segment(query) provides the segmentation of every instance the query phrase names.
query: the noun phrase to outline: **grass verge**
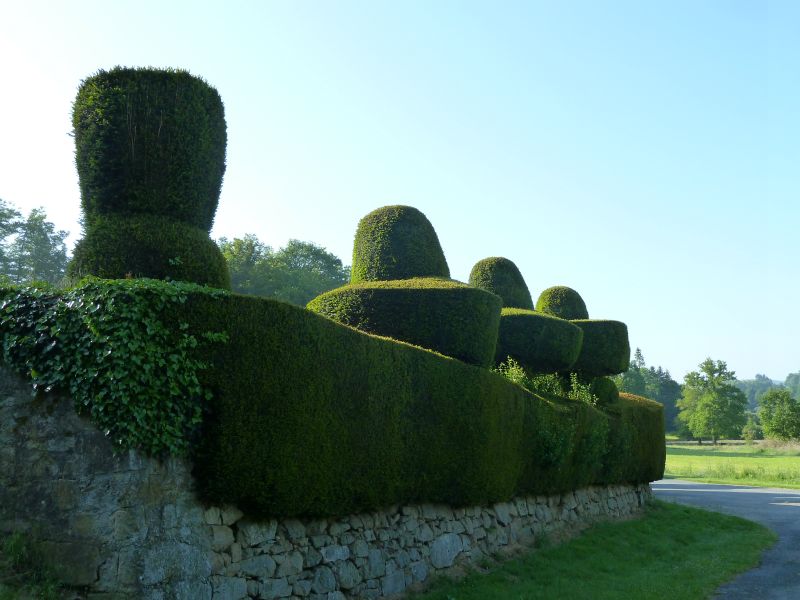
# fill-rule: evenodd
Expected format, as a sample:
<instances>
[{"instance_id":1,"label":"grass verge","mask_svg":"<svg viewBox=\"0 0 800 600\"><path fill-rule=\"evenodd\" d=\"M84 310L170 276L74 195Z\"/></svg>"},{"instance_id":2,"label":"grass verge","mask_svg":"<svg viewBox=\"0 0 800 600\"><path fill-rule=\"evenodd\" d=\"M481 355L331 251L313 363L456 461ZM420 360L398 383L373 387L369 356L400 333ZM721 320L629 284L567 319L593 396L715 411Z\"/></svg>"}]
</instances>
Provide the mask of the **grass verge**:
<instances>
[{"instance_id":1,"label":"grass verge","mask_svg":"<svg viewBox=\"0 0 800 600\"><path fill-rule=\"evenodd\" d=\"M411 596L416 600L525 600L546 599L639 600L643 598L679 598L687 600L708 598L717 587L739 573L756 565L762 552L777 539L772 532L758 524L738 518L679 505L655 501L648 507L643 518L620 523L600 524L585 532L582 536L557 547L546 548L497 565L489 574L471 573L459 582L440 578L426 592Z\"/></svg>"},{"instance_id":2,"label":"grass verge","mask_svg":"<svg viewBox=\"0 0 800 600\"><path fill-rule=\"evenodd\" d=\"M668 441L665 473L665 477L702 481L707 483L740 484L769 487L778 487L800 489L800 447L796 444L779 444L764 442L755 444L719 445L702 445L671 444Z\"/></svg>"}]
</instances>

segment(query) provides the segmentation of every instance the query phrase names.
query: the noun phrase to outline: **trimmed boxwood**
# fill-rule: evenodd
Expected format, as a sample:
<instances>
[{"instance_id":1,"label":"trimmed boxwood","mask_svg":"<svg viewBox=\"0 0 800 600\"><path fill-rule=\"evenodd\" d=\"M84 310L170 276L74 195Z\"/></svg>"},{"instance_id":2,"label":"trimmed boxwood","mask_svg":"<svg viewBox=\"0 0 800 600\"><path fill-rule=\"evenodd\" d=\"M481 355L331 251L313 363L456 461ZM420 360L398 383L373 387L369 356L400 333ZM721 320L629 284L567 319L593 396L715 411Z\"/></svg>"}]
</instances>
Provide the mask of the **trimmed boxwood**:
<instances>
[{"instance_id":1,"label":"trimmed boxwood","mask_svg":"<svg viewBox=\"0 0 800 600\"><path fill-rule=\"evenodd\" d=\"M590 391L598 400L602 405L607 405L616 402L619 396L619 391L614 381L606 377L595 377L590 384Z\"/></svg>"},{"instance_id":2,"label":"trimmed boxwood","mask_svg":"<svg viewBox=\"0 0 800 600\"><path fill-rule=\"evenodd\" d=\"M584 302L580 295L574 290L566 286L553 286L543 291L537 300L535 309L540 312L544 312L563 319L573 320L576 319L588 319L589 315Z\"/></svg>"},{"instance_id":3,"label":"trimmed boxwood","mask_svg":"<svg viewBox=\"0 0 800 600\"><path fill-rule=\"evenodd\" d=\"M473 286L493 293L501 297L504 307L509 307L533 310L533 302L527 286L518 268L511 260L501 257L490 257L478 261L473 267L469 276L469 284Z\"/></svg>"},{"instance_id":4,"label":"trimmed boxwood","mask_svg":"<svg viewBox=\"0 0 800 600\"><path fill-rule=\"evenodd\" d=\"M584 334L580 328L566 320L529 310L510 308L502 308L495 359L497 363L503 362L509 356L515 359L530 373L548 373L568 371L578 358Z\"/></svg>"},{"instance_id":5,"label":"trimmed boxwood","mask_svg":"<svg viewBox=\"0 0 800 600\"><path fill-rule=\"evenodd\" d=\"M449 268L434 228L422 212L410 206L393 205L379 208L371 212L360 220L355 237L351 270L351 282L398 280L422 277L450 277Z\"/></svg>"},{"instance_id":6,"label":"trimmed boxwood","mask_svg":"<svg viewBox=\"0 0 800 600\"><path fill-rule=\"evenodd\" d=\"M221 252L205 231L193 226L160 216L141 215L126 217L105 215L96 219L87 230L85 237L77 243L67 271L68 276L77 279L87 275L108 279L131 277L143 277L192 282L229 290L231 286L227 264Z\"/></svg>"},{"instance_id":7,"label":"trimmed boxwood","mask_svg":"<svg viewBox=\"0 0 800 600\"><path fill-rule=\"evenodd\" d=\"M202 404L203 428L192 438L194 471L200 496L214 504L236 504L252 517L339 516L384 508L388 505L431 502L460 506L506 501L515 495L548 495L596 484L642 483L662 478L664 465L663 407L658 403L625 394L602 411L586 403L533 395L498 374L405 344L365 334L279 301L145 281L101 281L91 284L92 294L115 300L96 305L70 296L59 304L59 291L48 294L47 306L37 304L39 296L21 290L0 291L0 337L22 335L24 356L17 362L20 344L3 343L5 363L27 377L36 371L41 378L53 365L51 355L72 356L70 340L96 335L91 323L124 331L141 328L139 311L129 308L152 300L158 331L169 328L184 339L204 340L209 332L217 332L216 342L186 346L186 360L209 367L197 372L202 392L195 396ZM170 421L175 405L152 401L166 390L142 390L152 379L138 381L136 395L120 399L121 404L147 407L152 419ZM120 363L107 360L100 340L100 347L77 358L85 373L96 369L96 375L70 383L94 385L99 377L114 381ZM162 353L142 344L126 351L137 372L159 371ZM67 337L49 319L63 320L71 310L88 318L68 319ZM133 417L118 426L133 433L143 426ZM38 308L35 323L26 308L32 301ZM153 297L161 293L172 299L178 292L181 302Z\"/></svg>"},{"instance_id":8,"label":"trimmed boxwood","mask_svg":"<svg viewBox=\"0 0 800 600\"><path fill-rule=\"evenodd\" d=\"M227 134L222 101L216 90L201 79L183 70L117 67L109 71L100 71L82 82L73 107L73 126L76 148L76 159L85 223L90 226L97 215L112 213L118 215L160 215L179 220L208 232L212 225L217 206L224 172Z\"/></svg>"},{"instance_id":9,"label":"trimmed boxwood","mask_svg":"<svg viewBox=\"0 0 800 600\"><path fill-rule=\"evenodd\" d=\"M592 377L612 375L624 372L629 368L630 350L627 327L623 322L608 320L591 320L585 319L570 321L583 330L583 344L580 355L573 367L573 371Z\"/></svg>"},{"instance_id":10,"label":"trimmed boxwood","mask_svg":"<svg viewBox=\"0 0 800 600\"><path fill-rule=\"evenodd\" d=\"M308 304L308 309L341 323L364 331L417 345L480 366L488 367L493 363L500 315L500 299L495 295L452 280L435 278L415 278L406 280L365 282L343 286L320 295Z\"/></svg>"}]
</instances>

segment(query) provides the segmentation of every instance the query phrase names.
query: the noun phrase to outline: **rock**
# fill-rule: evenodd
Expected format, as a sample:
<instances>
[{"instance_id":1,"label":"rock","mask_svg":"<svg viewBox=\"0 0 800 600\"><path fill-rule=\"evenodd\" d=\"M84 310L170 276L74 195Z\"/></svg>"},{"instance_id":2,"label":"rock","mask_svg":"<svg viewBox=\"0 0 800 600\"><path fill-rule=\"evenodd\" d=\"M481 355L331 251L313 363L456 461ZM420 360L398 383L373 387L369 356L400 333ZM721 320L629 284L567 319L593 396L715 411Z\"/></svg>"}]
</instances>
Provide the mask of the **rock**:
<instances>
[{"instance_id":1,"label":"rock","mask_svg":"<svg viewBox=\"0 0 800 600\"><path fill-rule=\"evenodd\" d=\"M322 548L321 551L322 557L324 562L329 563L341 560L347 560L350 556L350 552L348 547L344 546L333 545Z\"/></svg>"},{"instance_id":2,"label":"rock","mask_svg":"<svg viewBox=\"0 0 800 600\"><path fill-rule=\"evenodd\" d=\"M236 571L241 573L248 577L257 578L269 578L274 575L277 567L275 560L270 556L266 554L259 554L243 560L235 565Z\"/></svg>"},{"instance_id":3,"label":"rock","mask_svg":"<svg viewBox=\"0 0 800 600\"><path fill-rule=\"evenodd\" d=\"M302 597L308 596L311 592L312 586L312 582L309 580L299 580L294 583L292 590L294 595Z\"/></svg>"},{"instance_id":4,"label":"rock","mask_svg":"<svg viewBox=\"0 0 800 600\"><path fill-rule=\"evenodd\" d=\"M506 503L499 503L494 505L495 514L499 523L503 525L507 525L511 523L510 504Z\"/></svg>"},{"instance_id":5,"label":"rock","mask_svg":"<svg viewBox=\"0 0 800 600\"><path fill-rule=\"evenodd\" d=\"M448 567L452 565L456 557L462 550L462 545L459 536L455 534L449 533L441 536L434 541L431 547L431 554L430 558L432 566L438 569Z\"/></svg>"},{"instance_id":6,"label":"rock","mask_svg":"<svg viewBox=\"0 0 800 600\"><path fill-rule=\"evenodd\" d=\"M222 524L222 522L219 508L212 506L205 510L204 515L204 520L207 524L212 525L218 525Z\"/></svg>"},{"instance_id":7,"label":"rock","mask_svg":"<svg viewBox=\"0 0 800 600\"><path fill-rule=\"evenodd\" d=\"M403 591L406 587L406 581L403 571L397 571L381 579L381 587L383 595L389 596L387 595L397 594Z\"/></svg>"},{"instance_id":8,"label":"rock","mask_svg":"<svg viewBox=\"0 0 800 600\"><path fill-rule=\"evenodd\" d=\"M426 563L421 561L410 564L410 569L414 582L421 582L427 579L429 571L428 567Z\"/></svg>"},{"instance_id":9,"label":"rock","mask_svg":"<svg viewBox=\"0 0 800 600\"><path fill-rule=\"evenodd\" d=\"M386 564L382 552L376 549L369 549L368 560L366 568L366 575L368 579L372 579L382 577L386 571Z\"/></svg>"},{"instance_id":10,"label":"rock","mask_svg":"<svg viewBox=\"0 0 800 600\"><path fill-rule=\"evenodd\" d=\"M213 590L213 596L214 600L241 600L248 597L247 590L247 583L245 579L241 578L215 576L211 578Z\"/></svg>"},{"instance_id":11,"label":"rock","mask_svg":"<svg viewBox=\"0 0 800 600\"><path fill-rule=\"evenodd\" d=\"M234 543L235 539L232 529L226 526L220 525L212 525L212 548L216 551L221 551L226 549Z\"/></svg>"},{"instance_id":12,"label":"rock","mask_svg":"<svg viewBox=\"0 0 800 600\"><path fill-rule=\"evenodd\" d=\"M282 522L286 528L289 539L294 540L306 537L306 531L305 527L302 522L296 519L288 519Z\"/></svg>"},{"instance_id":13,"label":"rock","mask_svg":"<svg viewBox=\"0 0 800 600\"><path fill-rule=\"evenodd\" d=\"M369 553L369 547L367 543L363 540L356 540L351 547L351 551L353 556L358 557L367 557Z\"/></svg>"},{"instance_id":14,"label":"rock","mask_svg":"<svg viewBox=\"0 0 800 600\"><path fill-rule=\"evenodd\" d=\"M250 522L242 520L238 524L238 529L242 539L241 543L245 546L256 546L266 541L274 540L277 532L277 520L271 520L264 522Z\"/></svg>"},{"instance_id":15,"label":"rock","mask_svg":"<svg viewBox=\"0 0 800 600\"><path fill-rule=\"evenodd\" d=\"M243 517L243 512L234 506L226 506L221 510L221 515L222 524L230 526L235 523Z\"/></svg>"},{"instance_id":16,"label":"rock","mask_svg":"<svg viewBox=\"0 0 800 600\"><path fill-rule=\"evenodd\" d=\"M285 577L280 579L267 579L263 581L259 589L259 597L266 600L289 597L292 593L292 588Z\"/></svg>"},{"instance_id":17,"label":"rock","mask_svg":"<svg viewBox=\"0 0 800 600\"><path fill-rule=\"evenodd\" d=\"M334 590L336 586L336 579L332 570L328 567L323 565L319 567L315 570L311 590L319 594L326 593Z\"/></svg>"},{"instance_id":18,"label":"rock","mask_svg":"<svg viewBox=\"0 0 800 600\"><path fill-rule=\"evenodd\" d=\"M285 556L284 560L277 570L276 577L285 577L298 574L303 570L303 563L304 561L303 556L299 551L294 551Z\"/></svg>"},{"instance_id":19,"label":"rock","mask_svg":"<svg viewBox=\"0 0 800 600\"><path fill-rule=\"evenodd\" d=\"M337 564L335 571L339 585L342 589L349 590L353 588L362 581L362 577L356 566L351 561L347 560Z\"/></svg>"}]
</instances>

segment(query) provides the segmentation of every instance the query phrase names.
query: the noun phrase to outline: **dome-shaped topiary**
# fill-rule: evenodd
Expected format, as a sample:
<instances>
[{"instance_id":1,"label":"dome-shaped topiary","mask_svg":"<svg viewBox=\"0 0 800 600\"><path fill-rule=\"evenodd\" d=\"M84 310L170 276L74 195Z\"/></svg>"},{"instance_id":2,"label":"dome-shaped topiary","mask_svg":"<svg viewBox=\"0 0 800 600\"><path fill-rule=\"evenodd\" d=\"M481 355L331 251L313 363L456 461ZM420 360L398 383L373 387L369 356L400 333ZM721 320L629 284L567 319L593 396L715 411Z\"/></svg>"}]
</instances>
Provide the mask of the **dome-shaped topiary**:
<instances>
[{"instance_id":1,"label":"dome-shaped topiary","mask_svg":"<svg viewBox=\"0 0 800 600\"><path fill-rule=\"evenodd\" d=\"M101 71L82 82L73 107L73 125L76 148L76 164L80 181L82 207L87 225L99 214L146 214L168 216L209 232L217 206L225 167L226 131L223 104L217 91L201 79L181 70L118 68Z\"/></svg>"},{"instance_id":2,"label":"dome-shaped topiary","mask_svg":"<svg viewBox=\"0 0 800 600\"><path fill-rule=\"evenodd\" d=\"M359 222L355 238L351 271L351 282L401 280L419 277L449 277L449 269L435 230L423 213L413 207L398 205L381 207L369 213Z\"/></svg>"},{"instance_id":3,"label":"dome-shaped topiary","mask_svg":"<svg viewBox=\"0 0 800 600\"><path fill-rule=\"evenodd\" d=\"M406 280L367 282L347 285L322 294L308 304L308 309L346 325L374 334L389 337L423 347L483 367L490 366L494 358L501 304L498 296L456 281L436 278L414 278Z\"/></svg>"},{"instance_id":4,"label":"dome-shaped topiary","mask_svg":"<svg viewBox=\"0 0 800 600\"><path fill-rule=\"evenodd\" d=\"M535 309L540 312L544 312L563 319L573 320L574 319L589 319L585 303L577 291L565 286L553 286L543 291L537 300Z\"/></svg>"},{"instance_id":5,"label":"dome-shaped topiary","mask_svg":"<svg viewBox=\"0 0 800 600\"><path fill-rule=\"evenodd\" d=\"M202 230L165 217L144 215L125 217L106 215L97 218L87 232L84 238L77 243L66 274L75 280L85 275L92 275L106 279L118 279L128 277L144 277L192 282L218 288L231 289L230 277L226 261L214 241Z\"/></svg>"},{"instance_id":6,"label":"dome-shaped topiary","mask_svg":"<svg viewBox=\"0 0 800 600\"><path fill-rule=\"evenodd\" d=\"M77 246L67 272L72 276L93 275L106 278L130 276L183 280L230 289L230 278L224 258L209 236L218 202L225 165L226 127L222 102L217 91L201 79L179 70L118 68L101 71L82 82L73 107L73 123L85 237Z\"/></svg>"},{"instance_id":7,"label":"dome-shaped topiary","mask_svg":"<svg viewBox=\"0 0 800 600\"><path fill-rule=\"evenodd\" d=\"M518 268L511 260L501 257L490 257L478 261L473 267L469 276L469 284L473 286L493 293L501 297L504 307L533 310L533 304L530 292Z\"/></svg>"},{"instance_id":8,"label":"dome-shaped topiary","mask_svg":"<svg viewBox=\"0 0 800 600\"><path fill-rule=\"evenodd\" d=\"M565 372L571 368L579 356L582 344L583 334L580 328L568 321L559 318L529 310L512 308L503 308L501 314L496 355L496 363L504 362L509 355L519 362L530 373L541 373Z\"/></svg>"},{"instance_id":9,"label":"dome-shaped topiary","mask_svg":"<svg viewBox=\"0 0 800 600\"><path fill-rule=\"evenodd\" d=\"M619 397L619 391L614 381L606 377L598 377L593 379L590 385L590 392L598 399L598 403L603 406L607 406L618 401Z\"/></svg>"},{"instance_id":10,"label":"dome-shaped topiary","mask_svg":"<svg viewBox=\"0 0 800 600\"><path fill-rule=\"evenodd\" d=\"M630 348L627 327L623 322L608 320L573 320L572 322L583 330L583 343L580 355L573 367L573 371L588 377L599 377L618 374L628 370L630 358Z\"/></svg>"}]
</instances>

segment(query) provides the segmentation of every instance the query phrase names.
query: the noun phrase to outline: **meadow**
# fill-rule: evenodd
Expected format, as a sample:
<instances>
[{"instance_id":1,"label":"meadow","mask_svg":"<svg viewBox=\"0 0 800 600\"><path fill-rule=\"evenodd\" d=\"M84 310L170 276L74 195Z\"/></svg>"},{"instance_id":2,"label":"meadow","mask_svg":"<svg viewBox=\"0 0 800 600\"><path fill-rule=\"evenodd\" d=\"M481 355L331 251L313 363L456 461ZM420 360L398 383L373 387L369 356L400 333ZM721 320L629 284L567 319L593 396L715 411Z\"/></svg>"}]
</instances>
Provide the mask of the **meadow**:
<instances>
[{"instance_id":1,"label":"meadow","mask_svg":"<svg viewBox=\"0 0 800 600\"><path fill-rule=\"evenodd\" d=\"M756 565L763 550L775 541L775 535L764 527L743 519L669 503L652 502L643 517L625 522L597 525L578 538L557 546L543 548L502 563L484 565L484 572L474 571L458 581L443 578L435 582L426 592L411 597L415 600L530 600L558 598L562 600L633 600L674 597L688 600L709 598L717 587L739 573Z\"/></svg>"},{"instance_id":2,"label":"meadow","mask_svg":"<svg viewBox=\"0 0 800 600\"><path fill-rule=\"evenodd\" d=\"M738 484L769 487L776 487L800 489L800 444L785 444L768 441L760 441L751 443L729 442L716 445L679 442L668 440L665 477L686 479L711 483Z\"/></svg>"}]
</instances>

